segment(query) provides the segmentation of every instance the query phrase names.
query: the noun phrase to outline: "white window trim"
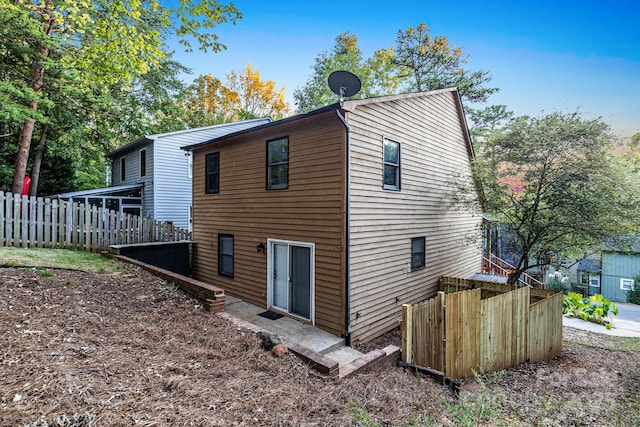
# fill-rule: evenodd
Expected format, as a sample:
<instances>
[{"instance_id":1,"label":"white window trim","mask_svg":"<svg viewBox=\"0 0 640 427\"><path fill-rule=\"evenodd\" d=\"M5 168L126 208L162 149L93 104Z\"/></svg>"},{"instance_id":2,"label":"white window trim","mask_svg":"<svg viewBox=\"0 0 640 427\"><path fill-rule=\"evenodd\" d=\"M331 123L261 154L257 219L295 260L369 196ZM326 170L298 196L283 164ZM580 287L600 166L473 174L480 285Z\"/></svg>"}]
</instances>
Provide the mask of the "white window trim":
<instances>
[{"instance_id":1,"label":"white window trim","mask_svg":"<svg viewBox=\"0 0 640 427\"><path fill-rule=\"evenodd\" d=\"M626 291L633 290L634 288L634 279L622 278L620 280L620 289Z\"/></svg>"},{"instance_id":2,"label":"white window trim","mask_svg":"<svg viewBox=\"0 0 640 427\"><path fill-rule=\"evenodd\" d=\"M310 293L311 298L310 305L310 319L299 318L306 321L310 320L312 325L315 325L315 243L275 239L267 238L267 306L270 309L278 309L273 306L273 278L271 272L271 268L273 261L273 248L274 244L279 244L306 247L310 248L311 255L310 276L311 274ZM293 317L299 317L292 313L287 313Z\"/></svg>"},{"instance_id":3,"label":"white window trim","mask_svg":"<svg viewBox=\"0 0 640 427\"><path fill-rule=\"evenodd\" d=\"M589 275L589 286L596 288L600 288L601 286L600 281L600 277L597 275ZM592 280L598 283L597 284L597 285L592 284Z\"/></svg>"},{"instance_id":4,"label":"white window trim","mask_svg":"<svg viewBox=\"0 0 640 427\"><path fill-rule=\"evenodd\" d=\"M401 147L402 145L398 139L392 137L384 136L383 139L383 143L382 147L383 151L382 155L383 161L383 165L382 171L383 189L396 191L400 191L401 187ZM398 148L398 164L389 163L389 165L393 165L396 169L397 173L396 177L397 181L395 185L384 184L384 170L387 163L384 157L384 145L386 141L388 141L397 144Z\"/></svg>"}]
</instances>

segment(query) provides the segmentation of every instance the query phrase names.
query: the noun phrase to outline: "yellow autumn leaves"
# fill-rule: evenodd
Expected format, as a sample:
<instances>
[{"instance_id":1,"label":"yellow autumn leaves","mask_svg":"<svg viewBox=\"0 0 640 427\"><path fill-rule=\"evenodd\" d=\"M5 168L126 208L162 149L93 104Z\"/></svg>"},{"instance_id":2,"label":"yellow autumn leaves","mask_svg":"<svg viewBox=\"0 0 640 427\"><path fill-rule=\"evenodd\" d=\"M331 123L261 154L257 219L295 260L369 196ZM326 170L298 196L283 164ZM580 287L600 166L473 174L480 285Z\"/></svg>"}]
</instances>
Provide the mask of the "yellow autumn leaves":
<instances>
[{"instance_id":1,"label":"yellow autumn leaves","mask_svg":"<svg viewBox=\"0 0 640 427\"><path fill-rule=\"evenodd\" d=\"M253 70L250 63L242 72L232 71L226 75L226 83L210 74L198 76L187 89L185 96L181 101L182 106L186 111L188 124L194 127L238 120L269 116L274 119L280 119L290 114L290 106L285 100L284 87L277 89L274 81L270 80L262 81L258 70Z\"/></svg>"}]
</instances>

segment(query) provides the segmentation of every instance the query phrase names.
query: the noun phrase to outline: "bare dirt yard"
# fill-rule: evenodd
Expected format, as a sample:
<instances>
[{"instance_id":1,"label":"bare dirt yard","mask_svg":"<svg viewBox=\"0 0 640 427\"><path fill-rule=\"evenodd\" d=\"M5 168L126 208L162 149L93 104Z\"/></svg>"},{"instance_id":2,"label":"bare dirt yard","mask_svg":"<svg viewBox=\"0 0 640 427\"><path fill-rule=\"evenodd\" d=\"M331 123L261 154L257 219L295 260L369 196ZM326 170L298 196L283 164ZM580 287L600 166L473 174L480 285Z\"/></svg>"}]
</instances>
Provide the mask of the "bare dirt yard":
<instances>
[{"instance_id":1,"label":"bare dirt yard","mask_svg":"<svg viewBox=\"0 0 640 427\"><path fill-rule=\"evenodd\" d=\"M388 363L342 380L331 380L320 376L292 354L279 359L262 349L258 337L203 309L198 302L166 282L132 266L125 266L121 272L102 274L50 269L0 268L0 426L85 426L245 426L428 425L640 425L640 340L617 338L565 328L562 355L546 363L529 364L465 381L459 397L438 382ZM390 333L372 345L398 340L397 333Z\"/></svg>"}]
</instances>

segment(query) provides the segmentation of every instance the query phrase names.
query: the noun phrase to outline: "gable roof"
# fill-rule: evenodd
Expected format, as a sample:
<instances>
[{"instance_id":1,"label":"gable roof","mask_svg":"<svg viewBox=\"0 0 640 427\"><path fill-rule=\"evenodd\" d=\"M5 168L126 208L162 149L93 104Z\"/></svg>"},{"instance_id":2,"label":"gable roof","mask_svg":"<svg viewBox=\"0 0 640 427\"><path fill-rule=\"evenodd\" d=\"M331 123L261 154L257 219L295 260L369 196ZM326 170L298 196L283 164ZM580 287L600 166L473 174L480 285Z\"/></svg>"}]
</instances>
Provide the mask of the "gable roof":
<instances>
[{"instance_id":1,"label":"gable roof","mask_svg":"<svg viewBox=\"0 0 640 427\"><path fill-rule=\"evenodd\" d=\"M458 90L455 86L450 88L446 88L422 92L417 92L383 96L370 98L344 101L343 109L347 111L352 111L362 105L385 102L394 101L401 99L408 99L429 96L433 96L445 93L452 93L454 96L454 100L464 136L467 143L467 150L470 158L473 159L475 155L469 130L461 98Z\"/></svg>"},{"instance_id":2,"label":"gable roof","mask_svg":"<svg viewBox=\"0 0 640 427\"><path fill-rule=\"evenodd\" d=\"M337 110L341 108L339 103L335 103L309 112L296 115L276 121L274 121L228 134L202 142L180 147L182 150L191 151L199 147L228 138L263 129L295 121L333 110Z\"/></svg>"},{"instance_id":3,"label":"gable roof","mask_svg":"<svg viewBox=\"0 0 640 427\"><path fill-rule=\"evenodd\" d=\"M163 138L185 134L194 134L203 133L207 135L205 138L218 137L231 133L236 132L241 129L250 128L271 122L271 118L267 117L265 118L260 118L223 123L219 124L195 128L185 129L169 132L146 135L112 151L105 156L108 158L113 158L123 153L131 150L143 145L157 140Z\"/></svg>"},{"instance_id":4,"label":"gable roof","mask_svg":"<svg viewBox=\"0 0 640 427\"><path fill-rule=\"evenodd\" d=\"M467 152L472 160L474 157L474 152L469 131L460 96L456 87L423 92L406 93L353 100L346 100L342 104L338 103L331 104L321 108L272 122L228 134L202 142L181 147L184 151L191 151L205 145L243 134L264 129L275 126L296 121L319 114L334 110L352 111L360 106L375 103L379 103L407 99L433 96L445 93L452 93L456 104L458 115L462 128L467 147Z\"/></svg>"}]
</instances>

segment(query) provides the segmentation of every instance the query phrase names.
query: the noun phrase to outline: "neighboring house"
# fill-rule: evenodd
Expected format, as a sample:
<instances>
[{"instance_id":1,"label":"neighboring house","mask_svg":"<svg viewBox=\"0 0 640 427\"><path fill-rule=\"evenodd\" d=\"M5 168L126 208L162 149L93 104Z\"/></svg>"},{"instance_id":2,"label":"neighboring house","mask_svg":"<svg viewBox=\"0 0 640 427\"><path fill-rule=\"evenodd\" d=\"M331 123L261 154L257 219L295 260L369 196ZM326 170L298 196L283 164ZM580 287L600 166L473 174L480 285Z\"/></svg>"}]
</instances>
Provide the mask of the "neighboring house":
<instances>
[{"instance_id":1,"label":"neighboring house","mask_svg":"<svg viewBox=\"0 0 640 427\"><path fill-rule=\"evenodd\" d=\"M179 148L186 144L194 144L270 122L270 118L261 118L144 136L111 152L107 156L111 163L111 187L99 189L60 194L58 198L106 207L113 210L152 218L156 220L170 222L179 227L190 229L191 189L192 182L191 171L191 158Z\"/></svg>"},{"instance_id":2,"label":"neighboring house","mask_svg":"<svg viewBox=\"0 0 640 427\"><path fill-rule=\"evenodd\" d=\"M314 325L341 337L365 341L399 326L402 304L422 301L435 295L441 275L468 277L481 270L480 226L482 217L448 207L454 176L469 175L473 152L458 90L445 90L348 101L208 141L183 148L193 153L193 276L224 288L227 294Z\"/></svg>"},{"instance_id":3,"label":"neighboring house","mask_svg":"<svg viewBox=\"0 0 640 427\"><path fill-rule=\"evenodd\" d=\"M627 295L628 291L633 289L635 276L640 274L640 251L636 250L634 251L603 251L601 264L602 268L600 280L601 288L601 292L604 297L612 301L623 302L627 302Z\"/></svg>"},{"instance_id":4,"label":"neighboring house","mask_svg":"<svg viewBox=\"0 0 640 427\"><path fill-rule=\"evenodd\" d=\"M576 275L577 279L577 286L580 291L587 295L601 294L601 277L602 267L601 258L599 255L597 258L593 257L585 258L578 263Z\"/></svg>"}]
</instances>

